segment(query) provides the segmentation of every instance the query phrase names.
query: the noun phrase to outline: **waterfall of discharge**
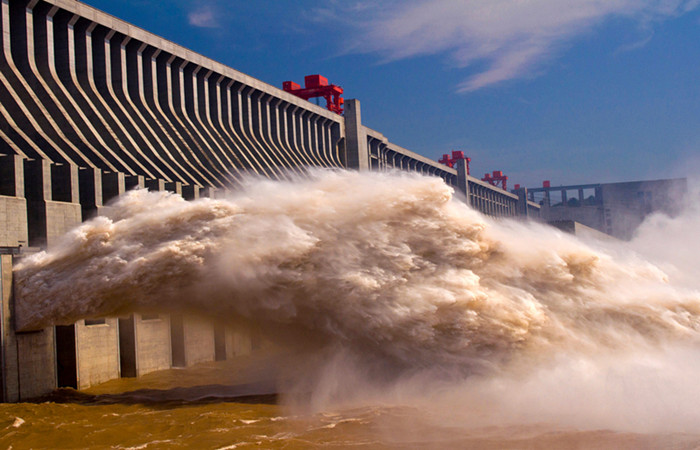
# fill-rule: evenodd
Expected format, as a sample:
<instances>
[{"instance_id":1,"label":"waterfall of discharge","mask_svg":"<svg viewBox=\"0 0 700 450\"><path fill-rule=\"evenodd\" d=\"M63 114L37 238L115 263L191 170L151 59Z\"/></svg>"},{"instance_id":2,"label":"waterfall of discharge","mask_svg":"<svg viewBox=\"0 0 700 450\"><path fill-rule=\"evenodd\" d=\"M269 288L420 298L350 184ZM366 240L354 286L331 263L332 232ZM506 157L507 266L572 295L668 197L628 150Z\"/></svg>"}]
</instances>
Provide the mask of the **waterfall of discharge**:
<instances>
[{"instance_id":1,"label":"waterfall of discharge","mask_svg":"<svg viewBox=\"0 0 700 450\"><path fill-rule=\"evenodd\" d=\"M660 268L619 244L588 243L540 224L489 219L466 206L441 179L416 175L318 171L309 178L285 183L250 178L245 188L226 199L184 200L175 194L134 190L120 197L105 216L96 217L69 232L58 246L25 259L16 267L17 321L22 329L73 323L78 319L131 312L192 311L264 331L272 339L316 355L315 364L300 364L304 390L312 391L318 408L336 402L396 401L434 408L441 421L492 423L551 421L581 427L612 427L635 430L700 430L697 379L700 374L700 294L691 283L674 284Z\"/></svg>"}]
</instances>

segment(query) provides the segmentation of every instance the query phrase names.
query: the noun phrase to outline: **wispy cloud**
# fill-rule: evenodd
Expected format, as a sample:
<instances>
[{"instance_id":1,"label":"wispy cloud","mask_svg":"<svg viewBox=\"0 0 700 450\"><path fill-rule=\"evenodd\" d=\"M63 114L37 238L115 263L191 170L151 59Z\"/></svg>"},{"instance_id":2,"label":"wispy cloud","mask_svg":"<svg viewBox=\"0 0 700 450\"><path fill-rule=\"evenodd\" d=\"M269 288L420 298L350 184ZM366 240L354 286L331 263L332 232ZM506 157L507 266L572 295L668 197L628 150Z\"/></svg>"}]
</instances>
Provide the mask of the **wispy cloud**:
<instances>
[{"instance_id":1,"label":"wispy cloud","mask_svg":"<svg viewBox=\"0 0 700 450\"><path fill-rule=\"evenodd\" d=\"M466 78L457 89L463 92L474 91L497 83L530 75L559 54L578 37L594 31L596 27L611 19L624 19L648 27L666 19L678 16L700 7L700 0L430 0L386 0L372 10L372 18L363 13L356 16L357 36L350 50L381 53L388 60L408 58L420 55L447 53L458 67L484 67L484 69ZM361 13L367 12L365 0ZM352 13L352 9L346 6L345 13Z\"/></svg>"},{"instance_id":2,"label":"wispy cloud","mask_svg":"<svg viewBox=\"0 0 700 450\"><path fill-rule=\"evenodd\" d=\"M201 5L196 9L188 13L188 21L190 25L198 27L207 28L215 28L219 27L219 23L217 17L215 13L215 9L210 5Z\"/></svg>"}]
</instances>

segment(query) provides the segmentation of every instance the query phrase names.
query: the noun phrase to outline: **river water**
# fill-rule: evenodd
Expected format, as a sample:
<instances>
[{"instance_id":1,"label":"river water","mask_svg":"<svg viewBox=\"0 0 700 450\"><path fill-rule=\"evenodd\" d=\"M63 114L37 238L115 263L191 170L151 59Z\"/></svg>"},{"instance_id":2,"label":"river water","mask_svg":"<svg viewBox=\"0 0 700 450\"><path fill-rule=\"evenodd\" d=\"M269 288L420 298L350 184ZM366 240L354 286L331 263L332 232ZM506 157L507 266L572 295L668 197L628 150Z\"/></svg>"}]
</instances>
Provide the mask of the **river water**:
<instances>
[{"instance_id":1,"label":"river water","mask_svg":"<svg viewBox=\"0 0 700 450\"><path fill-rule=\"evenodd\" d=\"M310 447L421 448L699 448L700 442L700 280L700 214L692 207L678 218L654 217L643 225L633 243L584 241L541 225L488 219L464 206L439 179L412 175L321 172L289 184L255 180L232 198L186 202L175 195L135 191L123 196L107 215L82 224L51 251L26 258L15 271L17 292L25 299L17 320L26 327L71 323L78 319L131 312L194 312L261 333L278 349L227 363L157 373L135 380L116 380L81 393L61 391L39 403L1 406L2 445L18 448L94 447L133 448L306 448Z\"/></svg>"},{"instance_id":2,"label":"river water","mask_svg":"<svg viewBox=\"0 0 700 450\"><path fill-rule=\"evenodd\" d=\"M583 429L551 423L509 423L484 425L478 417L464 416L464 408L442 410L436 403L445 401L437 397L431 405L407 401L355 403L314 411L274 394L247 395L256 392L267 392L260 384L237 385L242 380L269 380L270 374L280 369L272 361L280 362L279 355L264 354L240 358L234 362L201 364L192 368L151 373L139 379L115 380L82 392L64 388L36 403L10 404L0 405L0 446L4 448L100 448L139 449L200 448L205 449L292 448L475 448L479 449L530 448L690 449L700 447L700 434L676 432L642 433L603 428ZM483 414L482 405L474 407L473 414Z\"/></svg>"}]
</instances>

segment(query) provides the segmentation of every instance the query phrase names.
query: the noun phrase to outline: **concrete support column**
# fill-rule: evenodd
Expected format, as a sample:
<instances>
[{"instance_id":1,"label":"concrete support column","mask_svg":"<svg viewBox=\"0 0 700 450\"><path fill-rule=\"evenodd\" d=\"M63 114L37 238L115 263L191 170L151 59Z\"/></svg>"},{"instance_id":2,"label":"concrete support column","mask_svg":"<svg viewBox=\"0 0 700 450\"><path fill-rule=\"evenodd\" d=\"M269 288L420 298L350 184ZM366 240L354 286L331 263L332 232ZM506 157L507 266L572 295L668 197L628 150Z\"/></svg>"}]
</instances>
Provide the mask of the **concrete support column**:
<instances>
[{"instance_id":1,"label":"concrete support column","mask_svg":"<svg viewBox=\"0 0 700 450\"><path fill-rule=\"evenodd\" d=\"M126 190L130 190L138 188L145 188L145 180L144 176L140 175L126 175L125 178L125 186Z\"/></svg>"},{"instance_id":2,"label":"concrete support column","mask_svg":"<svg viewBox=\"0 0 700 450\"><path fill-rule=\"evenodd\" d=\"M25 172L25 192L27 200L28 237L29 245L38 247L49 246L62 235L82 221L79 192L78 170L77 166L60 164L53 165L47 160L26 160L24 164Z\"/></svg>"},{"instance_id":3,"label":"concrete support column","mask_svg":"<svg viewBox=\"0 0 700 450\"><path fill-rule=\"evenodd\" d=\"M80 203L79 188L79 174L77 166L69 164L51 164L51 192L52 190L51 200L55 201L71 203Z\"/></svg>"},{"instance_id":4,"label":"concrete support column","mask_svg":"<svg viewBox=\"0 0 700 450\"><path fill-rule=\"evenodd\" d=\"M102 170L95 168L80 168L79 173L79 194L83 220L86 220L96 215L99 215L103 205L102 174Z\"/></svg>"},{"instance_id":5,"label":"concrete support column","mask_svg":"<svg viewBox=\"0 0 700 450\"><path fill-rule=\"evenodd\" d=\"M578 188L578 196L580 204L582 205L584 201L584 191L581 187L579 190Z\"/></svg>"},{"instance_id":6,"label":"concrete support column","mask_svg":"<svg viewBox=\"0 0 700 450\"><path fill-rule=\"evenodd\" d=\"M149 189L151 191L165 191L165 181L161 179L150 179L145 181L145 187Z\"/></svg>"},{"instance_id":7,"label":"concrete support column","mask_svg":"<svg viewBox=\"0 0 700 450\"><path fill-rule=\"evenodd\" d=\"M200 191L200 197L213 198L215 198L217 189L215 187L205 186L207 187L203 187Z\"/></svg>"},{"instance_id":8,"label":"concrete support column","mask_svg":"<svg viewBox=\"0 0 700 450\"><path fill-rule=\"evenodd\" d=\"M563 206L567 206L568 204L567 192L566 190L562 190L561 193L562 200L562 204Z\"/></svg>"},{"instance_id":9,"label":"concrete support column","mask_svg":"<svg viewBox=\"0 0 700 450\"><path fill-rule=\"evenodd\" d=\"M21 245L28 246L28 235L27 202L25 198L24 173L24 163L22 158L16 155L2 155L0 159L0 246L15 247Z\"/></svg>"},{"instance_id":10,"label":"concrete support column","mask_svg":"<svg viewBox=\"0 0 700 450\"><path fill-rule=\"evenodd\" d=\"M51 163L46 160L41 159L37 160L24 160L25 193L27 201L28 241L29 246L42 247L46 245L47 241L46 201L51 199Z\"/></svg>"},{"instance_id":11,"label":"concrete support column","mask_svg":"<svg viewBox=\"0 0 700 450\"><path fill-rule=\"evenodd\" d=\"M468 171L467 162L464 158L456 161L454 166L457 171L457 186L460 191L465 195L467 204L471 206L469 185L468 176L469 178Z\"/></svg>"},{"instance_id":12,"label":"concrete support column","mask_svg":"<svg viewBox=\"0 0 700 450\"><path fill-rule=\"evenodd\" d=\"M187 200L195 200L199 199L200 195L200 186L194 185L186 185L182 187L182 196Z\"/></svg>"},{"instance_id":13,"label":"concrete support column","mask_svg":"<svg viewBox=\"0 0 700 450\"><path fill-rule=\"evenodd\" d=\"M359 99L350 99L345 102L345 134L346 138L345 142L346 160L347 168L362 171L366 171L370 169L369 153L367 143L367 136L361 122L361 111Z\"/></svg>"},{"instance_id":14,"label":"concrete support column","mask_svg":"<svg viewBox=\"0 0 700 450\"><path fill-rule=\"evenodd\" d=\"M529 216L528 203L528 192L527 188L521 188L517 190L516 189L515 193L518 197L516 208L517 213L519 216L527 218Z\"/></svg>"},{"instance_id":15,"label":"concrete support column","mask_svg":"<svg viewBox=\"0 0 700 450\"><path fill-rule=\"evenodd\" d=\"M103 172L102 177L103 205L107 203L113 199L124 193L126 188L125 183L125 175L120 172Z\"/></svg>"},{"instance_id":16,"label":"concrete support column","mask_svg":"<svg viewBox=\"0 0 700 450\"><path fill-rule=\"evenodd\" d=\"M49 392L56 388L54 337L53 328L24 332L15 332L13 321L16 302L14 298L12 286L12 274L14 256L9 254L0 254L0 299L1 315L0 337L3 356L0 360L2 376L2 390L0 394L0 401L7 402L15 402L30 399Z\"/></svg>"},{"instance_id":17,"label":"concrete support column","mask_svg":"<svg viewBox=\"0 0 700 450\"><path fill-rule=\"evenodd\" d=\"M177 181L173 182L168 182L164 183L164 190L175 193L182 196L183 191L182 189L183 187L181 182Z\"/></svg>"},{"instance_id":18,"label":"concrete support column","mask_svg":"<svg viewBox=\"0 0 700 450\"><path fill-rule=\"evenodd\" d=\"M14 197L24 197L24 177L23 158L17 155L0 155L0 195Z\"/></svg>"}]
</instances>

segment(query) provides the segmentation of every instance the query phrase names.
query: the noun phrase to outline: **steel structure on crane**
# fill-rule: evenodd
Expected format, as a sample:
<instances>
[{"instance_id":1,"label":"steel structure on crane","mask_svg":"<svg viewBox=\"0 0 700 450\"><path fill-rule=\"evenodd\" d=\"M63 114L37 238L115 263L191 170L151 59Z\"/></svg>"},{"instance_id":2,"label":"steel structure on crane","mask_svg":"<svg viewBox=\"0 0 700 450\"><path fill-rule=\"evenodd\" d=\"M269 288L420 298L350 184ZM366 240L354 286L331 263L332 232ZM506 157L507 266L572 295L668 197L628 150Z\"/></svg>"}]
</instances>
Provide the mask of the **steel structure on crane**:
<instances>
[{"instance_id":1,"label":"steel structure on crane","mask_svg":"<svg viewBox=\"0 0 700 450\"><path fill-rule=\"evenodd\" d=\"M486 173L484 177L481 180L489 183L494 186L500 187L504 190L507 190L507 183L508 177L504 175L502 171L498 171L494 170L492 174Z\"/></svg>"},{"instance_id":2,"label":"steel structure on crane","mask_svg":"<svg viewBox=\"0 0 700 450\"><path fill-rule=\"evenodd\" d=\"M471 162L471 158L465 156L463 151L452 151L451 155L443 154L441 159L438 160L439 163L446 165L451 168L453 168L455 163L459 160L466 160L467 164L467 174L469 174L469 163Z\"/></svg>"},{"instance_id":3,"label":"steel structure on crane","mask_svg":"<svg viewBox=\"0 0 700 450\"><path fill-rule=\"evenodd\" d=\"M343 93L343 88L333 84L329 84L327 78L317 74L305 76L305 87L303 88L298 84L292 81L287 81L283 82L283 90L308 101L308 99L322 97L326 100L326 108L330 111L339 114L343 114L343 108L344 100L341 96Z\"/></svg>"}]
</instances>

